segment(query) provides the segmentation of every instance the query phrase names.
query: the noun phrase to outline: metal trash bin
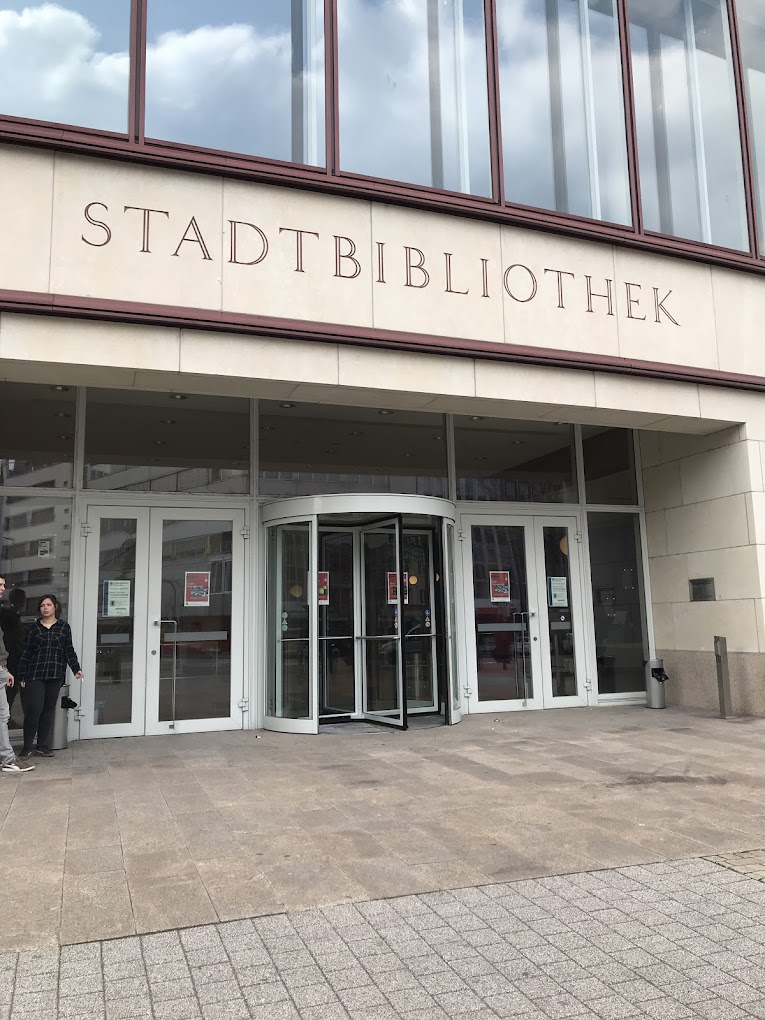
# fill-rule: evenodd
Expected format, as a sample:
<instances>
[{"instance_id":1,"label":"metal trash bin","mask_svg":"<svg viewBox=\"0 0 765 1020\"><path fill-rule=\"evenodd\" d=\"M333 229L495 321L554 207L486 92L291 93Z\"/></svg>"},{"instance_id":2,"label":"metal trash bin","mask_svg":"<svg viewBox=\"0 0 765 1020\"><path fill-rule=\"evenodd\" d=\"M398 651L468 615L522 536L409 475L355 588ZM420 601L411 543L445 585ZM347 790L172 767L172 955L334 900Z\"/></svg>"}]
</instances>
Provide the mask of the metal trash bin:
<instances>
[{"instance_id":1,"label":"metal trash bin","mask_svg":"<svg viewBox=\"0 0 765 1020\"><path fill-rule=\"evenodd\" d=\"M62 698L69 698L70 690L70 685L65 683L61 688L57 702L54 723L52 745L52 750L65 750L68 746L68 728L69 710L62 707Z\"/></svg>"},{"instance_id":2,"label":"metal trash bin","mask_svg":"<svg viewBox=\"0 0 765 1020\"><path fill-rule=\"evenodd\" d=\"M663 659L656 658L647 660L646 665L646 707L652 709L666 709L666 694L665 683L668 678L664 668Z\"/></svg>"}]
</instances>

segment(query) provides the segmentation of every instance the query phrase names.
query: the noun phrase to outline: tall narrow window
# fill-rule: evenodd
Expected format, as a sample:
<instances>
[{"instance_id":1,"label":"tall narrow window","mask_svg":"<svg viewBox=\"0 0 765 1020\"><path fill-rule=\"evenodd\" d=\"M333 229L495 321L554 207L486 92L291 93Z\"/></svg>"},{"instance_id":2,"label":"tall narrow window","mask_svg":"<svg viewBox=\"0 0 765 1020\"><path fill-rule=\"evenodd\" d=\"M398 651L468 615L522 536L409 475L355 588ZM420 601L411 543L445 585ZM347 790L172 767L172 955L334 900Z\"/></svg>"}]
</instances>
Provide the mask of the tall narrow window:
<instances>
[{"instance_id":1,"label":"tall narrow window","mask_svg":"<svg viewBox=\"0 0 765 1020\"><path fill-rule=\"evenodd\" d=\"M503 147L506 197L511 202L618 223L628 223L631 219L619 34L615 0L497 0Z\"/></svg>"},{"instance_id":2,"label":"tall narrow window","mask_svg":"<svg viewBox=\"0 0 765 1020\"><path fill-rule=\"evenodd\" d=\"M741 250L748 246L741 150L731 56L726 0L634 0L630 0L629 9L642 202L645 226L649 230Z\"/></svg>"},{"instance_id":3,"label":"tall narrow window","mask_svg":"<svg viewBox=\"0 0 765 1020\"><path fill-rule=\"evenodd\" d=\"M477 195L491 195L488 116L486 44L482 0L338 0L340 166L346 171Z\"/></svg>"},{"instance_id":4,"label":"tall narrow window","mask_svg":"<svg viewBox=\"0 0 765 1020\"><path fill-rule=\"evenodd\" d=\"M146 137L312 165L324 165L324 0L282 0L278 3L249 3L244 0L219 0L214 6L197 0L148 0L146 75Z\"/></svg>"},{"instance_id":5,"label":"tall narrow window","mask_svg":"<svg viewBox=\"0 0 765 1020\"><path fill-rule=\"evenodd\" d=\"M746 100L749 113L749 129L761 250L765 239L765 6L761 0L738 0L736 5L743 63Z\"/></svg>"},{"instance_id":6,"label":"tall narrow window","mask_svg":"<svg viewBox=\"0 0 765 1020\"><path fill-rule=\"evenodd\" d=\"M128 126L128 97L130 74L130 0L60 0L56 3L34 0L6 0L0 4L0 114L30 119L56 122L125 134Z\"/></svg>"}]
</instances>

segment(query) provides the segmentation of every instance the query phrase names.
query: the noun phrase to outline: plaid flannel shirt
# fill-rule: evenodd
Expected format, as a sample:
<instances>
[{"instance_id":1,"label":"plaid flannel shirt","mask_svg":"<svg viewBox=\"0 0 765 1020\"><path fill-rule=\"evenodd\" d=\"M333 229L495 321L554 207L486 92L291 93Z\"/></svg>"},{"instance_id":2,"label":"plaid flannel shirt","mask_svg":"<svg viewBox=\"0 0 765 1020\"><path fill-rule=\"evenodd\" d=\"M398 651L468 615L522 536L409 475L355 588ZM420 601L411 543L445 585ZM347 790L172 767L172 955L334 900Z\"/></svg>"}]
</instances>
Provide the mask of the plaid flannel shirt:
<instances>
[{"instance_id":1,"label":"plaid flannel shirt","mask_svg":"<svg viewBox=\"0 0 765 1020\"><path fill-rule=\"evenodd\" d=\"M73 647L71 630L69 624L62 620L58 620L48 629L38 620L29 627L25 646L18 668L18 679L25 683L37 680L64 682L67 664L74 674L80 670L80 665Z\"/></svg>"}]
</instances>

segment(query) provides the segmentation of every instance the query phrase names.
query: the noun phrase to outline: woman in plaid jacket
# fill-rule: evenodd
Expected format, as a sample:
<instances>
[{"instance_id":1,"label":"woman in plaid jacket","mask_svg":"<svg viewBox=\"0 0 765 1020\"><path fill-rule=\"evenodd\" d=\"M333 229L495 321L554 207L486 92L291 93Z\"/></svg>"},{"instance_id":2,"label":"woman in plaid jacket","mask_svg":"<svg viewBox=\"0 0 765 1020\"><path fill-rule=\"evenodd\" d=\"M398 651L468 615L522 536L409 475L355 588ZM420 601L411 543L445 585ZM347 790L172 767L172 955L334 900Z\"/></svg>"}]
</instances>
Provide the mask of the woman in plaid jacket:
<instances>
[{"instance_id":1,"label":"woman in plaid jacket","mask_svg":"<svg viewBox=\"0 0 765 1020\"><path fill-rule=\"evenodd\" d=\"M46 595L38 603L38 620L30 626L18 669L17 678L20 682L24 721L23 727L24 745L19 758L28 758L35 754L46 757L54 757L51 747L57 699L65 678L67 665L78 679L83 676L78 659L73 647L70 625L59 618L61 606L54 595Z\"/></svg>"}]
</instances>

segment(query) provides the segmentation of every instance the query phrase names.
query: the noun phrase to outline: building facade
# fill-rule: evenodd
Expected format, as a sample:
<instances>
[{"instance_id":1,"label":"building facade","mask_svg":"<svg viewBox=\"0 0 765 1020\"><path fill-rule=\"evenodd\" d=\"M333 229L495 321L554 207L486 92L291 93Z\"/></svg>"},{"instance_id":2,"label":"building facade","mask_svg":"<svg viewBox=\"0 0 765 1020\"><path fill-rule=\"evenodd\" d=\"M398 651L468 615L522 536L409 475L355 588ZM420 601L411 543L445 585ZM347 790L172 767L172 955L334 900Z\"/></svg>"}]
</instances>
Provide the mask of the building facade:
<instances>
[{"instance_id":1,"label":"building facade","mask_svg":"<svg viewBox=\"0 0 765 1020\"><path fill-rule=\"evenodd\" d=\"M360 718L400 727L423 715L455 724L467 713L644 703L646 659L665 658L668 701L709 710L717 702L713 637L727 637L735 711L765 716L765 275L762 256L765 123L765 12L752 0L285 0L220 0L214 10L190 0L29 0L0 6L0 339L2 568L32 619L38 597L52 591L63 599L87 677L75 686L71 738L260 727L315 734L322 722Z\"/></svg>"}]
</instances>

